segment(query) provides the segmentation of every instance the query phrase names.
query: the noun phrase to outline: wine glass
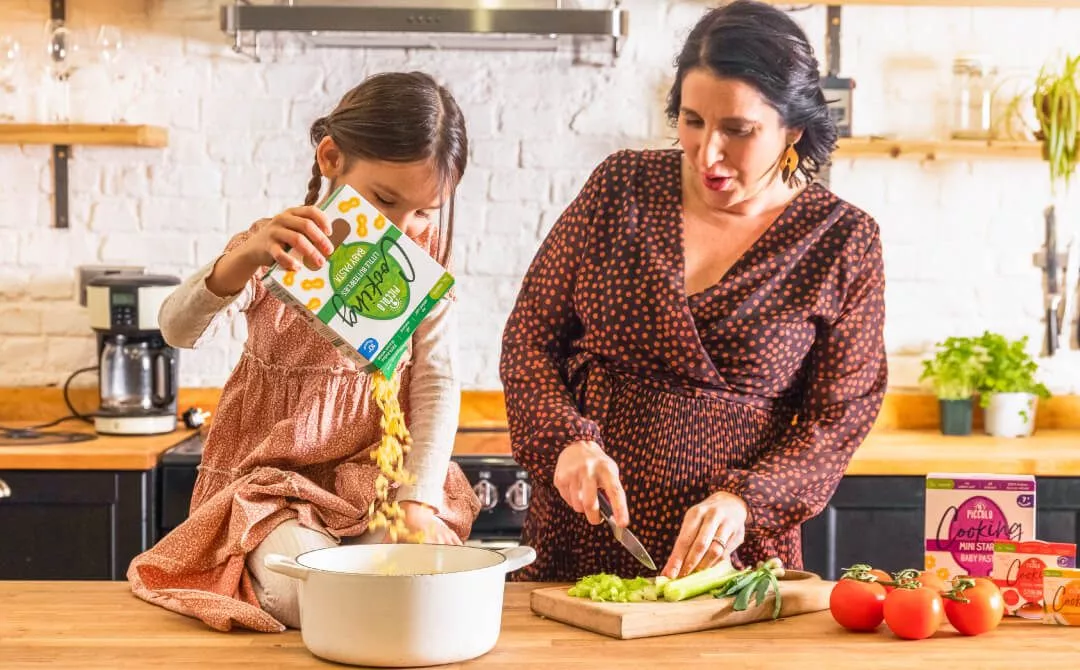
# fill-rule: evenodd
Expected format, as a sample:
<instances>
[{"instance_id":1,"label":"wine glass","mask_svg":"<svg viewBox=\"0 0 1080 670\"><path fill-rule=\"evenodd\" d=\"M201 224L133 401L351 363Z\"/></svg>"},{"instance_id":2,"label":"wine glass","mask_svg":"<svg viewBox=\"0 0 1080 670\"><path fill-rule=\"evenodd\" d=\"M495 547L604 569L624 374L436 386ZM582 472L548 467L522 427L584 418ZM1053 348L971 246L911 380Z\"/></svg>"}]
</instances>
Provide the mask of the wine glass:
<instances>
[{"instance_id":1,"label":"wine glass","mask_svg":"<svg viewBox=\"0 0 1080 670\"><path fill-rule=\"evenodd\" d=\"M15 121L14 108L16 87L15 83L18 63L21 57L21 45L12 35L0 35L0 92L2 100L12 102L11 110L7 109L7 105L0 106L0 121Z\"/></svg>"},{"instance_id":2,"label":"wine glass","mask_svg":"<svg viewBox=\"0 0 1080 670\"><path fill-rule=\"evenodd\" d=\"M101 62L107 67L114 66L124 53L125 45L122 33L119 27L112 25L102 25L99 29L96 42Z\"/></svg>"},{"instance_id":3,"label":"wine glass","mask_svg":"<svg viewBox=\"0 0 1080 670\"><path fill-rule=\"evenodd\" d=\"M48 69L52 76L55 85L59 88L60 100L53 114L54 121L65 122L70 121L70 90L69 79L76 69L77 59L79 48L75 35L62 21L48 21L46 27L46 37L45 41Z\"/></svg>"}]
</instances>

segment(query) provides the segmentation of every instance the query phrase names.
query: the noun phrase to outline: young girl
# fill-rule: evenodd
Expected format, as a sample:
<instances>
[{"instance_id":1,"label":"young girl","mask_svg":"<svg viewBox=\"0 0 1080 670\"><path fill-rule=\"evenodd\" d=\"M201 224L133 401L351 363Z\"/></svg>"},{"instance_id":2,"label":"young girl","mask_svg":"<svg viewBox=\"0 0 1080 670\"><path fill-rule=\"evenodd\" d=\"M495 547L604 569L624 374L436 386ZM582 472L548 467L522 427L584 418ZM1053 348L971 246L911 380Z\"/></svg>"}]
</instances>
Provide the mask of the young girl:
<instances>
[{"instance_id":1,"label":"young girl","mask_svg":"<svg viewBox=\"0 0 1080 670\"><path fill-rule=\"evenodd\" d=\"M334 111L313 123L310 133L317 150L304 206L287 210L233 237L219 258L188 279L161 307L160 328L171 345L195 348L243 311L249 335L239 362L225 386L205 446L188 520L132 562L127 574L134 593L149 602L197 618L222 631L237 625L271 633L300 625L296 581L264 569L263 558L270 553L296 554L345 542L384 541L384 530L368 532L368 513L379 472L369 453L380 444L382 414L372 395L372 375L363 372L314 331L301 316L268 293L259 280L273 262L300 269L286 249L300 250L305 261L322 267L331 251L329 220L316 206L323 180L350 185L443 264L449 263L454 191L465 170L468 143L462 114L449 92L421 72L375 75L345 95ZM455 365L456 327L451 299L445 299L420 324L399 366L400 400L414 442L404 465L417 479L395 490L408 531L423 532L426 542L461 544L479 511L479 502L459 467L450 461L460 401ZM450 211L444 227L441 213L445 204Z\"/></svg>"}]
</instances>

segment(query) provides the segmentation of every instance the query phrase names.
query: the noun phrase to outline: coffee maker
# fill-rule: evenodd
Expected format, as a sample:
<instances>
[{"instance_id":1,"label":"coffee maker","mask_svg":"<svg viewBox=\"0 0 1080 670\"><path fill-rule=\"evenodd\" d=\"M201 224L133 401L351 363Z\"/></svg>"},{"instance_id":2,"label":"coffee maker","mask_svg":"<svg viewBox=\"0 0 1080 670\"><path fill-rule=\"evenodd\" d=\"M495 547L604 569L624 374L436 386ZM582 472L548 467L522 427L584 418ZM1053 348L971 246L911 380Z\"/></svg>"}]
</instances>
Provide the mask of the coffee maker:
<instances>
[{"instance_id":1,"label":"coffee maker","mask_svg":"<svg viewBox=\"0 0 1080 670\"><path fill-rule=\"evenodd\" d=\"M162 303L180 282L179 278L164 275L110 274L96 277L87 282L86 295L91 327L96 332L99 367L100 407L94 415L95 431L101 434L126 435L148 435L174 432L177 423L178 351L165 342L158 325L158 313Z\"/></svg>"}]
</instances>

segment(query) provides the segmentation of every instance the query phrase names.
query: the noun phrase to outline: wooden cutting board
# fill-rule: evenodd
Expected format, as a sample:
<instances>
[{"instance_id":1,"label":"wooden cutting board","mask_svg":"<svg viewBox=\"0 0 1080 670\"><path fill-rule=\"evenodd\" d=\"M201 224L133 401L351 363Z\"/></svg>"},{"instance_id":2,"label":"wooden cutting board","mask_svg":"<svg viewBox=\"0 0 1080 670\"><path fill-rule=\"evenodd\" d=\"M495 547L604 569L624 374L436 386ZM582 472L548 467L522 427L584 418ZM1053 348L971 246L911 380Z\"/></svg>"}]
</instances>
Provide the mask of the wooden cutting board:
<instances>
[{"instance_id":1,"label":"wooden cutting board","mask_svg":"<svg viewBox=\"0 0 1080 670\"><path fill-rule=\"evenodd\" d=\"M629 603L598 602L568 595L568 585L539 588L530 593L530 607L534 614L619 639L630 639L691 632L771 620L775 599L771 591L761 605L751 604L745 611L733 611L734 598L719 599L707 594L680 602L651 602ZM781 597L781 617L789 617L828 609L830 592L836 582L826 581L811 572L788 571L780 582Z\"/></svg>"}]
</instances>

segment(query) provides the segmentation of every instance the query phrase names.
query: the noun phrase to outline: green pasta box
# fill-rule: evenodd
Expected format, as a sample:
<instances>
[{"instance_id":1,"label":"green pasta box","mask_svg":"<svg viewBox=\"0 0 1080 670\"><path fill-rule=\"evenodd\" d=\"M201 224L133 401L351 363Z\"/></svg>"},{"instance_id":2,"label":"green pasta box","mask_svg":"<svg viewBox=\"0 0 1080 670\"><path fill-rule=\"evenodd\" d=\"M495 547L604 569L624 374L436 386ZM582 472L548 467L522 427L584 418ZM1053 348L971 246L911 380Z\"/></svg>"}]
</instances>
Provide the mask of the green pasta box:
<instances>
[{"instance_id":1,"label":"green pasta box","mask_svg":"<svg viewBox=\"0 0 1080 670\"><path fill-rule=\"evenodd\" d=\"M332 230L330 237L335 249L321 269L306 265L299 271L287 271L277 263L269 269L262 281L271 294L301 312L316 330L346 356L368 371L380 370L387 377L391 377L416 328L454 284L454 278L433 258L352 188L346 185L338 188L320 208L328 214ZM294 250L290 254L302 261L301 253Z\"/></svg>"}]
</instances>

